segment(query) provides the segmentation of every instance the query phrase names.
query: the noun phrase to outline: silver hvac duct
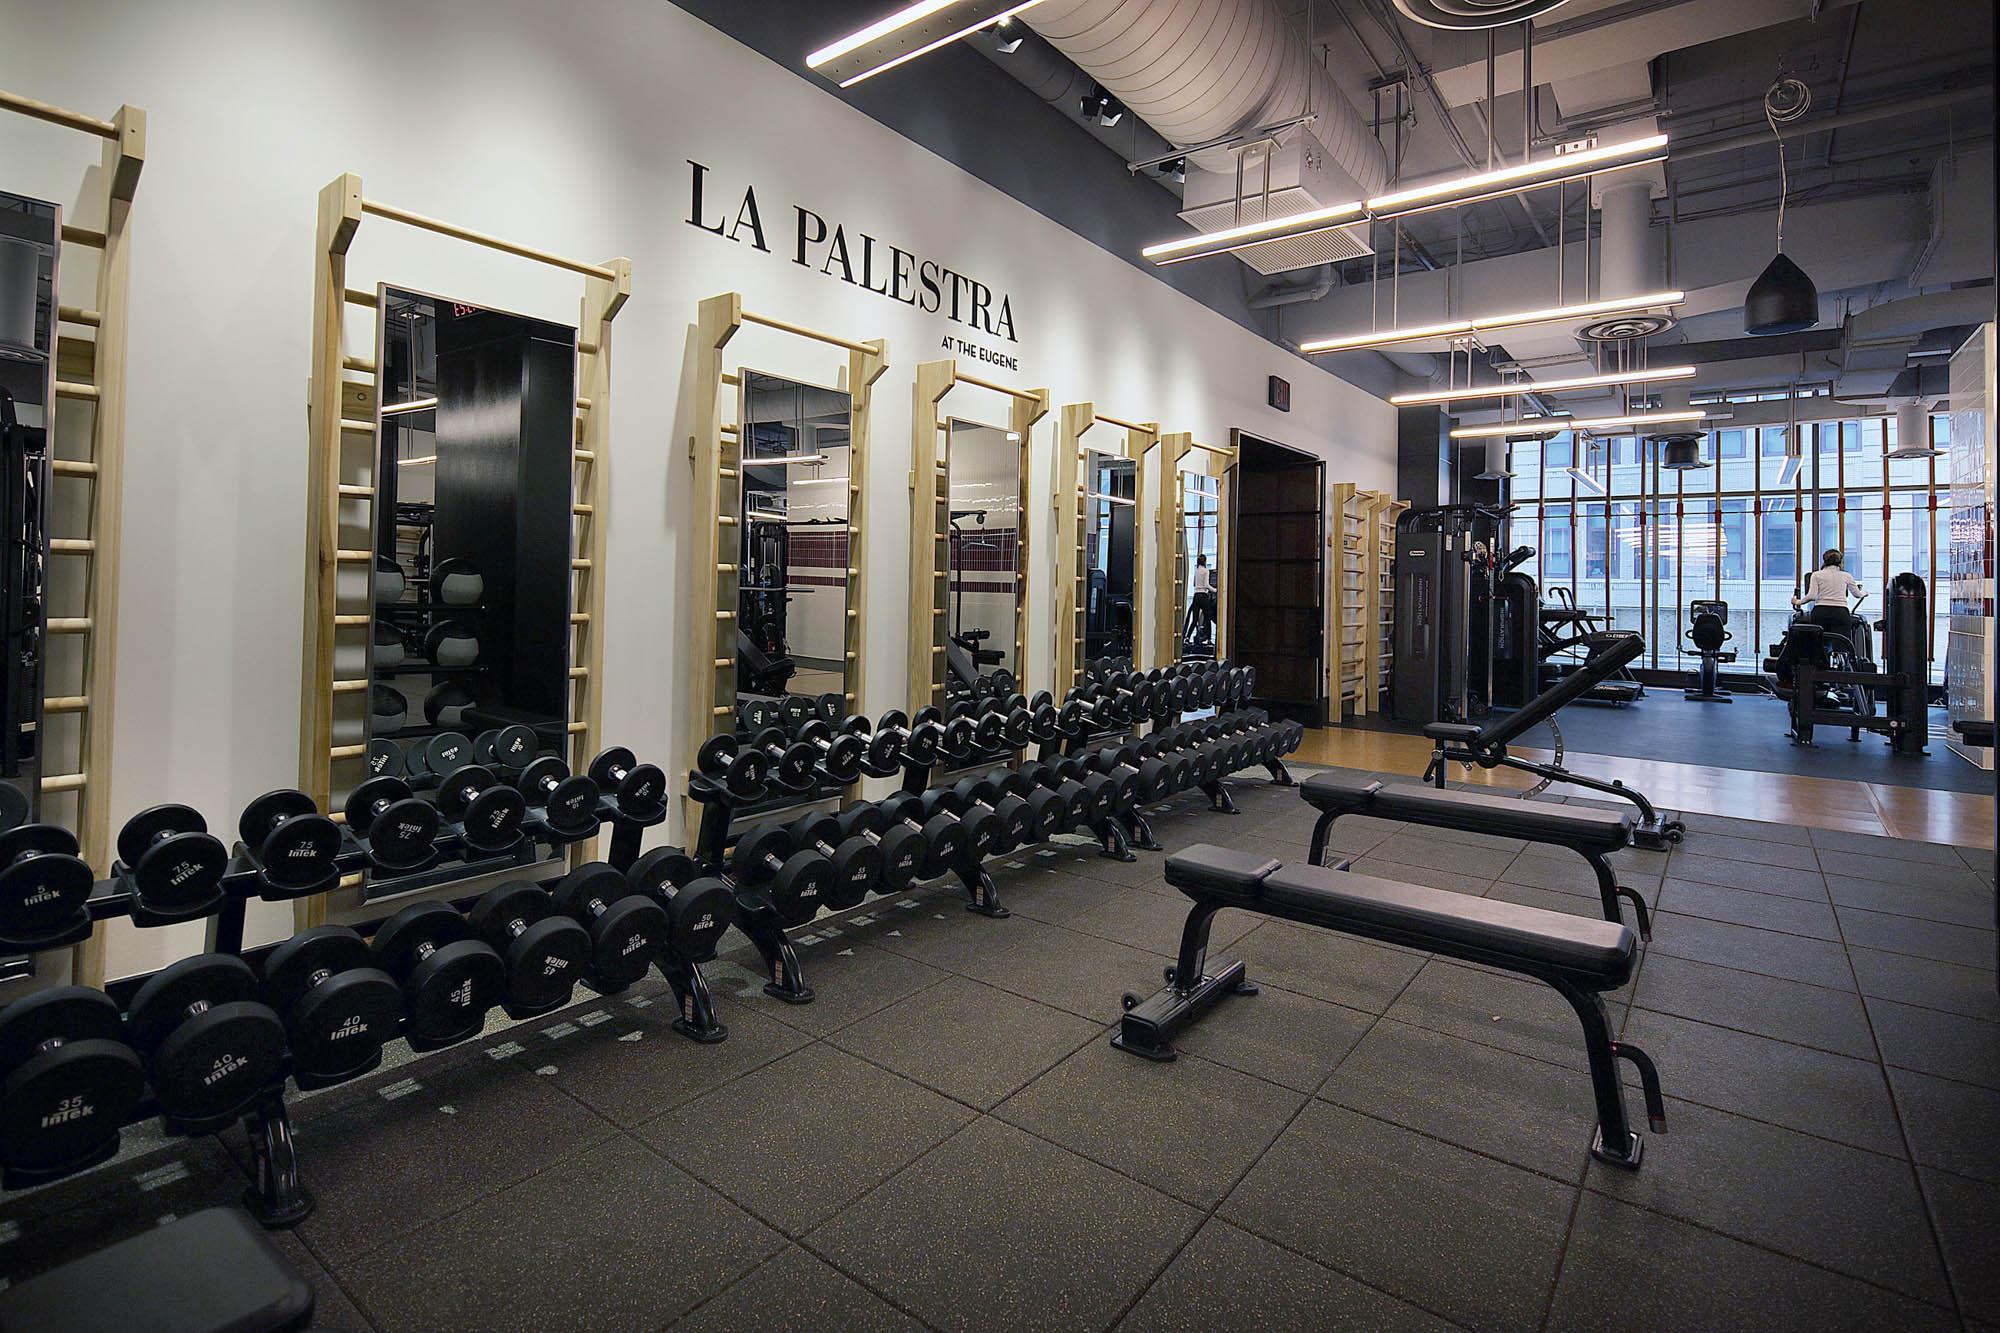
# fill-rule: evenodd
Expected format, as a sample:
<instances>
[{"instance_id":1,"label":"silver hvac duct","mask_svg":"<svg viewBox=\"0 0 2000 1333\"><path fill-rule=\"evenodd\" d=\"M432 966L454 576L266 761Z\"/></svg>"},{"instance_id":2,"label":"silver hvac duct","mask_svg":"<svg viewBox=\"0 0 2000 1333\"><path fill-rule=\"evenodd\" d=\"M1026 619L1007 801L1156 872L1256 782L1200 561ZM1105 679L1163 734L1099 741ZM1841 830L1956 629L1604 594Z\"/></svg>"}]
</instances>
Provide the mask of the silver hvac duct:
<instances>
[{"instance_id":1,"label":"silver hvac duct","mask_svg":"<svg viewBox=\"0 0 2000 1333\"><path fill-rule=\"evenodd\" d=\"M1606 300L1661 290L1650 226L1651 185L1645 180L1618 180L1604 186L1600 208L1601 244L1596 295Z\"/></svg>"},{"instance_id":2,"label":"silver hvac duct","mask_svg":"<svg viewBox=\"0 0 2000 1333\"><path fill-rule=\"evenodd\" d=\"M1182 147L1224 138L1313 112L1318 119L1309 132L1366 194L1378 194L1389 180L1387 157L1362 118L1316 60L1273 0L1043 0L1016 20L1030 26L1169 142ZM1196 163L1208 170L1233 171L1236 159L1228 149L1197 156Z\"/></svg>"}]
</instances>

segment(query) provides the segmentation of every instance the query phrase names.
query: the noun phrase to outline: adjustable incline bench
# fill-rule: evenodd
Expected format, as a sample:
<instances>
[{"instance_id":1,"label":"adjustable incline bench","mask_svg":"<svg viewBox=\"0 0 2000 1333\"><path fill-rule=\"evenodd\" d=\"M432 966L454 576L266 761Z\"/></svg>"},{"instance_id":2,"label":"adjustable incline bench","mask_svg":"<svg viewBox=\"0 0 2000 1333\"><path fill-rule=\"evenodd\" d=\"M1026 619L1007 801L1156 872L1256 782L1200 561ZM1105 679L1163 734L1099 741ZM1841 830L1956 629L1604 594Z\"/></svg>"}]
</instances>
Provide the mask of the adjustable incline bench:
<instances>
[{"instance_id":1,"label":"adjustable incline bench","mask_svg":"<svg viewBox=\"0 0 2000 1333\"><path fill-rule=\"evenodd\" d=\"M1406 783L1383 783L1324 773L1307 778L1300 787L1303 798L1321 812L1314 826L1309 855L1311 865L1326 866L1326 848L1332 824L1343 814L1363 814L1425 826L1456 829L1569 848L1583 857L1596 873L1606 921L1620 921L1619 898L1631 901L1641 939L1651 940L1649 906L1635 890L1618 885L1607 854L1630 845L1638 817L1633 811L1610 811Z\"/></svg>"},{"instance_id":2,"label":"adjustable incline bench","mask_svg":"<svg viewBox=\"0 0 2000 1333\"><path fill-rule=\"evenodd\" d=\"M1496 968L1543 981L1568 1000L1582 1024L1598 1118L1591 1154L1607 1164L1637 1170L1644 1141L1627 1123L1617 1060L1630 1060L1639 1074L1652 1129L1664 1133L1664 1107L1655 1066L1642 1050L1614 1039L1601 993L1623 986L1634 968L1638 944L1628 926L1316 866L1286 866L1255 853L1197 844L1167 859L1166 880L1194 901L1166 987L1145 1000L1128 992L1116 1048L1160 1062L1176 1058L1170 1039L1226 996L1256 993L1241 959L1206 958L1210 923L1216 911L1230 907Z\"/></svg>"},{"instance_id":3,"label":"adjustable incline bench","mask_svg":"<svg viewBox=\"0 0 2000 1333\"><path fill-rule=\"evenodd\" d=\"M1664 821L1644 795L1616 780L1608 782L1570 771L1557 763L1540 763L1507 754L1506 743L1520 736L1622 669L1643 651L1643 638L1629 630L1589 634L1589 655L1585 663L1520 708L1483 725L1438 721L1424 726L1424 735L1434 741L1434 750L1423 781L1445 789L1448 764L1455 761L1487 768L1510 767L1551 780L1588 788L1632 802L1640 813L1630 839L1639 846L1657 849L1682 838L1685 830L1680 820Z\"/></svg>"}]
</instances>

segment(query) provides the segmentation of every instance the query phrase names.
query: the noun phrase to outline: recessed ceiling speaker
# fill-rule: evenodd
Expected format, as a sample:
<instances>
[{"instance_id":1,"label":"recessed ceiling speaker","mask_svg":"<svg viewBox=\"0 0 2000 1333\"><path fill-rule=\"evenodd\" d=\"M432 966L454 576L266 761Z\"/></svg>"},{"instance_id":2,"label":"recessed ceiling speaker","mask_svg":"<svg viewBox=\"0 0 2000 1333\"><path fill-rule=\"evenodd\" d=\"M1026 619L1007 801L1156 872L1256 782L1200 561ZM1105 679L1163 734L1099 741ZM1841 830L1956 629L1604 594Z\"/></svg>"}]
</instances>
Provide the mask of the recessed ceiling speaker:
<instances>
[{"instance_id":1,"label":"recessed ceiling speaker","mask_svg":"<svg viewBox=\"0 0 2000 1333\"><path fill-rule=\"evenodd\" d=\"M1567 0L1394 0L1396 10L1417 23L1434 28L1465 30L1481 30L1506 26L1537 18L1559 7Z\"/></svg>"},{"instance_id":2,"label":"recessed ceiling speaker","mask_svg":"<svg viewBox=\"0 0 2000 1333\"><path fill-rule=\"evenodd\" d=\"M1679 471L1705 468L1711 465L1700 457L1700 444L1703 437L1698 433L1679 433L1648 437L1660 443L1661 449L1660 468Z\"/></svg>"},{"instance_id":3,"label":"recessed ceiling speaker","mask_svg":"<svg viewBox=\"0 0 2000 1333\"><path fill-rule=\"evenodd\" d=\"M1782 335L1811 328L1819 322L1819 304L1816 286L1805 272L1780 250L1751 286L1744 309L1746 334L1759 336Z\"/></svg>"}]
</instances>

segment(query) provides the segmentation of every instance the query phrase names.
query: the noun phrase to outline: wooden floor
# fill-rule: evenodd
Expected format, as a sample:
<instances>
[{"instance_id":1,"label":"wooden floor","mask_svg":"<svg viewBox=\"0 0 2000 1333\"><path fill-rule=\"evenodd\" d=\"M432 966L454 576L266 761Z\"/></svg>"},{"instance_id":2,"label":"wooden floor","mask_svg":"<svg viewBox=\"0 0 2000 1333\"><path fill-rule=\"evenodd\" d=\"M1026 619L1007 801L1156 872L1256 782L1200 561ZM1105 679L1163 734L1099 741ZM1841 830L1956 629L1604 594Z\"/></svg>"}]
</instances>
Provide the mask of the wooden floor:
<instances>
[{"instance_id":1,"label":"wooden floor","mask_svg":"<svg viewBox=\"0 0 2000 1333\"><path fill-rule=\"evenodd\" d=\"M1563 759L1566 768L1607 780L1620 780L1641 791L1660 808L1977 847L1996 846L1996 800L1992 794L1970 794L1572 752ZM1361 730L1309 730L1296 757L1302 762L1344 766L1380 772L1420 775L1429 761L1431 746L1420 737ZM1470 770L1455 766L1450 778L1516 789L1530 786L1538 779L1512 769ZM1525 749L1515 752L1525 758L1547 759L1547 752Z\"/></svg>"}]
</instances>

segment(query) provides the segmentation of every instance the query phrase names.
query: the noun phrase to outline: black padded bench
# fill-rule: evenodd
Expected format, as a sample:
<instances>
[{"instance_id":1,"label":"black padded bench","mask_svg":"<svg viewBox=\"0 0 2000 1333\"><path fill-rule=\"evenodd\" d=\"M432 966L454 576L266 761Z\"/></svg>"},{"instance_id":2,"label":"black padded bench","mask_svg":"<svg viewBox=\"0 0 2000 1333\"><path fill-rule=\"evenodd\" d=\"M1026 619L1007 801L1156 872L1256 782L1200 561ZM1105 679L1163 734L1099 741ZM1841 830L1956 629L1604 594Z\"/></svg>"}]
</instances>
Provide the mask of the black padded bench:
<instances>
[{"instance_id":1,"label":"black padded bench","mask_svg":"<svg viewBox=\"0 0 2000 1333\"><path fill-rule=\"evenodd\" d=\"M1640 1076L1652 1129L1664 1133L1664 1107L1653 1062L1636 1047L1614 1040L1601 994L1629 980L1638 954L1633 932L1623 925L1318 866L1286 866L1259 854L1197 844L1167 859L1166 879L1194 901L1166 987L1144 1001L1129 992L1115 1047L1154 1060L1175 1059L1171 1038L1229 994L1255 994L1241 960L1206 958L1211 919L1222 908L1234 908L1513 972L1545 982L1568 1000L1582 1024L1598 1118L1591 1154L1609 1164L1636 1170L1642 1158L1643 1138L1628 1126L1617 1064L1620 1057L1633 1063Z\"/></svg>"},{"instance_id":2,"label":"black padded bench","mask_svg":"<svg viewBox=\"0 0 2000 1333\"><path fill-rule=\"evenodd\" d=\"M1639 818L1635 810L1606 810L1414 784L1390 783L1323 773L1309 778L1300 786L1303 798L1321 812L1314 826L1309 855L1312 866L1325 866L1327 841L1334 821L1342 815L1362 814L1431 827L1449 828L1568 848L1582 856L1595 871L1606 921L1621 921L1619 898L1632 902L1641 939L1651 940L1650 915L1647 903L1635 890L1618 885L1607 855L1630 845Z\"/></svg>"},{"instance_id":3,"label":"black padded bench","mask_svg":"<svg viewBox=\"0 0 2000 1333\"><path fill-rule=\"evenodd\" d=\"M122 1333L139 1328L154 1333L282 1333L307 1327L314 1309L313 1290L245 1212L236 1208L211 1208L148 1231L0 1291L0 1333Z\"/></svg>"}]
</instances>

